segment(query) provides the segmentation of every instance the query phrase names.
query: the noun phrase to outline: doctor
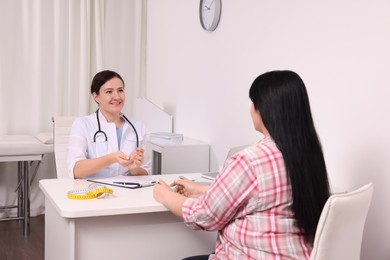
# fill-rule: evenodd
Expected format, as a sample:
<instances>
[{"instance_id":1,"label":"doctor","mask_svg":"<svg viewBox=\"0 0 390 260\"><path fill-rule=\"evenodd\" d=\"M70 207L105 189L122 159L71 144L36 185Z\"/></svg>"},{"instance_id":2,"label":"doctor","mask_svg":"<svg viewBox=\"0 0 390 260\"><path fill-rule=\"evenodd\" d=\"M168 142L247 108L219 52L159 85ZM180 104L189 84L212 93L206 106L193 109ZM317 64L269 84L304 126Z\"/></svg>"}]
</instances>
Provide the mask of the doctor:
<instances>
[{"instance_id":1,"label":"doctor","mask_svg":"<svg viewBox=\"0 0 390 260\"><path fill-rule=\"evenodd\" d=\"M76 118L72 126L69 138L67 163L68 165L68 172L71 177L77 179L81 178L106 177L110 177L120 175L147 175L150 171L150 161L145 158L143 148L140 147L144 141L145 135L145 128L142 123L128 120L121 112L125 101L124 81L120 75L113 71L106 70L98 73L94 76L91 86L91 94L93 98L98 105L98 110L94 113L88 116Z\"/></svg>"}]
</instances>

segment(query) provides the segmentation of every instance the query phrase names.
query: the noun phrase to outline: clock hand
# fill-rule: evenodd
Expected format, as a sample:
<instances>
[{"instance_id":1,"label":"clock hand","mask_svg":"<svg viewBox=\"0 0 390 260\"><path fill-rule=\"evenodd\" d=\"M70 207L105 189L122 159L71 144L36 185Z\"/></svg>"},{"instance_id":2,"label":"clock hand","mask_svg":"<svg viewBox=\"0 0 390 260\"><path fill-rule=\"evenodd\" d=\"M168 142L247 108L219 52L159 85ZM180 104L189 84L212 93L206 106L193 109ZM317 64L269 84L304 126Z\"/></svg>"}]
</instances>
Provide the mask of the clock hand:
<instances>
[{"instance_id":1,"label":"clock hand","mask_svg":"<svg viewBox=\"0 0 390 260\"><path fill-rule=\"evenodd\" d=\"M213 0L212 1L209 6L210 6L210 7L209 7L205 5L205 6L209 11L211 6L213 3L215 1Z\"/></svg>"}]
</instances>

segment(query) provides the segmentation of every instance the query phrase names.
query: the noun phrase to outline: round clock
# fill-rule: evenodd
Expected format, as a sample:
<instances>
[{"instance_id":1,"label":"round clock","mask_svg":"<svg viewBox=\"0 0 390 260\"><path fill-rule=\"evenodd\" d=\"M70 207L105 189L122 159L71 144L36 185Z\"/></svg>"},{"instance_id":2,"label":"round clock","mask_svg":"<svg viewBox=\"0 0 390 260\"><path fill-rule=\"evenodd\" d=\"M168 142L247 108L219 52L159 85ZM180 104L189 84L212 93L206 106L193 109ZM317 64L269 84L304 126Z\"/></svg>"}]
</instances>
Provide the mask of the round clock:
<instances>
[{"instance_id":1,"label":"round clock","mask_svg":"<svg viewBox=\"0 0 390 260\"><path fill-rule=\"evenodd\" d=\"M214 31L217 27L218 26L221 15L221 0L200 0L199 15L201 24L203 28L204 29L208 31Z\"/></svg>"}]
</instances>

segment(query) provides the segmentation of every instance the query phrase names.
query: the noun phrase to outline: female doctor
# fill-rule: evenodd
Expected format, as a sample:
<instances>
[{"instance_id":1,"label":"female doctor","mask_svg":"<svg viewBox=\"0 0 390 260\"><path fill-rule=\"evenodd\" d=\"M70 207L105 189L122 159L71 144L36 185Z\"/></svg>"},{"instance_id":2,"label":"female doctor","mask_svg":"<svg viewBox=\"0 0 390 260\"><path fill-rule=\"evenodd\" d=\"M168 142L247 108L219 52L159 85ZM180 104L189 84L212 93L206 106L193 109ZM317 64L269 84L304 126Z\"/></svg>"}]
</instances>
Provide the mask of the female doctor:
<instances>
[{"instance_id":1,"label":"female doctor","mask_svg":"<svg viewBox=\"0 0 390 260\"><path fill-rule=\"evenodd\" d=\"M76 118L72 126L69 138L67 163L68 165L68 172L71 177L77 179L81 178L106 177L110 177L120 175L147 175L150 171L150 160L146 160L144 156L144 150L139 146L143 143L145 135L145 127L140 122L128 120L121 112L125 101L124 82L121 76L117 72L106 70L98 73L94 76L91 86L91 94L93 98L98 105L98 110L94 113L90 115Z\"/></svg>"}]
</instances>

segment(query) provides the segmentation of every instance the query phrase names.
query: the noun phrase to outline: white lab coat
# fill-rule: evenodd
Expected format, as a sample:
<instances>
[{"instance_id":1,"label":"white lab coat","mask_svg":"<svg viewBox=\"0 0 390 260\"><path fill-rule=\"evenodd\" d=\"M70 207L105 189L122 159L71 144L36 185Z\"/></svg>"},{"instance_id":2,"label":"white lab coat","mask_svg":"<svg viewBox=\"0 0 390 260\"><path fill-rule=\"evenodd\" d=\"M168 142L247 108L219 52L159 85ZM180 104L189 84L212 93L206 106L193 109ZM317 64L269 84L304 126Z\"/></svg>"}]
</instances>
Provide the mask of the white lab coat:
<instances>
[{"instance_id":1,"label":"white lab coat","mask_svg":"<svg viewBox=\"0 0 390 260\"><path fill-rule=\"evenodd\" d=\"M119 150L118 147L117 133L115 123L109 123L99 110L99 117L101 129L107 136L107 142L105 139L104 135L101 133L96 136L96 143L94 140L94 136L98 129L96 113L87 116L76 118L73 123L70 133L69 140L67 161L68 169L68 173L71 178L74 178L73 171L76 162L83 159L87 159L96 158ZM120 149L123 152L128 155L136 148L136 135L131 125L126 120L123 127ZM122 166L118 163L114 163L109 166L88 177L88 178L103 177L109 177L121 175L127 175L130 173L128 168ZM140 147L145 141L145 128L143 124L137 121L129 119L137 130ZM145 155L141 166L150 174L151 164L149 156Z\"/></svg>"}]
</instances>

